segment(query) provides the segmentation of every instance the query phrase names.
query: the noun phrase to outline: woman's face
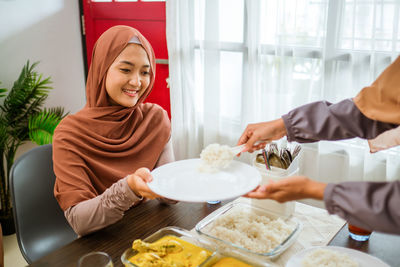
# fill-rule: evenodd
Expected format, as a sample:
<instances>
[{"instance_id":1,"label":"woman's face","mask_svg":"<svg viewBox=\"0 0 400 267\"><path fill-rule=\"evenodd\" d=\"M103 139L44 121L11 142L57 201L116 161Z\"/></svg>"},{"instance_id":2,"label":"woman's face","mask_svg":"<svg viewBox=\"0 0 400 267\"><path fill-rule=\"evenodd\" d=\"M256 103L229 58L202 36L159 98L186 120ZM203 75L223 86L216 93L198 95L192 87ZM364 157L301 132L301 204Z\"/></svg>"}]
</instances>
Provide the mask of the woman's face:
<instances>
[{"instance_id":1,"label":"woman's face","mask_svg":"<svg viewBox=\"0 0 400 267\"><path fill-rule=\"evenodd\" d=\"M151 76L150 64L146 52L142 46L138 44L128 44L128 45L113 62L108 70L106 80L106 90L112 105L120 105L126 107L133 107L137 102L140 97L146 90L149 85Z\"/></svg>"}]
</instances>

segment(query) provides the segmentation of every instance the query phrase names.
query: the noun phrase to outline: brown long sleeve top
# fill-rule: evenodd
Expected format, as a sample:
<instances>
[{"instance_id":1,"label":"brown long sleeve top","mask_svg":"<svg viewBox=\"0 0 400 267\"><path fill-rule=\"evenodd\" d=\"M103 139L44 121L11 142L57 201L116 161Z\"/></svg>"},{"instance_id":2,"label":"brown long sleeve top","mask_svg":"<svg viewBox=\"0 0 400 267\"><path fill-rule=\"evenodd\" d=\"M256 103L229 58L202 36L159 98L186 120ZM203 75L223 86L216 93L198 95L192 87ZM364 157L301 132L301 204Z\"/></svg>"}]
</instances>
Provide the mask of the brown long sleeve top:
<instances>
[{"instance_id":1,"label":"brown long sleeve top","mask_svg":"<svg viewBox=\"0 0 400 267\"><path fill-rule=\"evenodd\" d=\"M336 184L328 184L324 193L324 202L329 213L339 215L350 223L369 230L400 234L400 209L396 206L400 204L400 181L392 182L347 182ZM388 130L398 127L398 125L381 122L367 118L362 114L351 99L347 99L335 104L324 101L316 102L302 106L293 110L282 117L284 121L287 132L287 137L289 141L296 141L302 143L319 141L320 140L337 140L358 137L366 139L371 139Z\"/></svg>"},{"instance_id":2,"label":"brown long sleeve top","mask_svg":"<svg viewBox=\"0 0 400 267\"><path fill-rule=\"evenodd\" d=\"M75 232L80 236L82 236L103 228L120 220L128 209L135 205L139 204L142 199L138 198L128 185L127 178L123 178L115 183L100 195L92 199L81 202L74 206L67 209L64 213L67 220ZM170 140L165 147L157 162L156 167L174 161L174 157L172 145L172 141Z\"/></svg>"}]
</instances>

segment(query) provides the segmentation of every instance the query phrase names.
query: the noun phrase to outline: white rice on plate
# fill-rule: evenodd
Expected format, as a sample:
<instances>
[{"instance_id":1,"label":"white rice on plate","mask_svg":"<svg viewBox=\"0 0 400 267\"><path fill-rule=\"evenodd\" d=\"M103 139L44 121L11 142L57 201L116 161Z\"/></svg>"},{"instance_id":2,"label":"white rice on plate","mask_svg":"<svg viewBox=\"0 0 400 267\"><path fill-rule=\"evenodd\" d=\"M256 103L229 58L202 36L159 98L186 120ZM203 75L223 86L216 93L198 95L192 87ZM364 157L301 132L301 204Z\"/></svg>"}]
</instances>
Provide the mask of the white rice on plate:
<instances>
[{"instance_id":1,"label":"white rice on plate","mask_svg":"<svg viewBox=\"0 0 400 267\"><path fill-rule=\"evenodd\" d=\"M267 253L271 251L284 241L294 230L294 226L289 225L283 220L281 218L273 219L266 216L256 214L244 211L232 211L231 213L225 214L216 220L209 229L209 233L222 240L230 242L256 253Z\"/></svg>"},{"instance_id":2,"label":"white rice on plate","mask_svg":"<svg viewBox=\"0 0 400 267\"><path fill-rule=\"evenodd\" d=\"M230 147L226 145L215 144L211 144L204 148L200 154L200 158L203 164L199 167L199 171L204 172L215 172L222 168L226 168L230 164L234 157L234 155Z\"/></svg>"},{"instance_id":3,"label":"white rice on plate","mask_svg":"<svg viewBox=\"0 0 400 267\"><path fill-rule=\"evenodd\" d=\"M322 267L357 267L360 265L356 261L352 260L347 254L331 250L325 249L317 249L310 252L305 255L302 261L302 267L313 267L317 266Z\"/></svg>"}]
</instances>

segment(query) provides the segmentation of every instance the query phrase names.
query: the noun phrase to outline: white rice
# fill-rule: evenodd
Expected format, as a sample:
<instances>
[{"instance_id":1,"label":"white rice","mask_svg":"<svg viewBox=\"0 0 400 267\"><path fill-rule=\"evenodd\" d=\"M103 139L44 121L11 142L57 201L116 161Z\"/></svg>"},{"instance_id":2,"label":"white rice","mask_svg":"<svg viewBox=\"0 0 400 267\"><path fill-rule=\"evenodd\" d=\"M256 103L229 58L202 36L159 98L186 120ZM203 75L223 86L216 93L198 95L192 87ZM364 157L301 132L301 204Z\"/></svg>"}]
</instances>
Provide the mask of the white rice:
<instances>
[{"instance_id":1,"label":"white rice","mask_svg":"<svg viewBox=\"0 0 400 267\"><path fill-rule=\"evenodd\" d=\"M316 249L311 252L306 254L302 261L302 267L313 267L317 266L322 267L357 267L360 265L356 261L352 260L347 254L331 250L325 249Z\"/></svg>"},{"instance_id":2,"label":"white rice","mask_svg":"<svg viewBox=\"0 0 400 267\"><path fill-rule=\"evenodd\" d=\"M204 172L214 172L222 168L226 168L230 164L234 157L234 155L230 147L226 145L214 144L210 144L204 149L202 151L200 155L203 164L199 167L199 171Z\"/></svg>"},{"instance_id":3,"label":"white rice","mask_svg":"<svg viewBox=\"0 0 400 267\"><path fill-rule=\"evenodd\" d=\"M276 219L269 218L269 217L244 211L233 211L223 215L214 222L209 230L209 234L213 235L222 240L230 242L254 252L261 253L266 253L271 251L284 241L294 230L294 226L290 226L280 218Z\"/></svg>"}]
</instances>

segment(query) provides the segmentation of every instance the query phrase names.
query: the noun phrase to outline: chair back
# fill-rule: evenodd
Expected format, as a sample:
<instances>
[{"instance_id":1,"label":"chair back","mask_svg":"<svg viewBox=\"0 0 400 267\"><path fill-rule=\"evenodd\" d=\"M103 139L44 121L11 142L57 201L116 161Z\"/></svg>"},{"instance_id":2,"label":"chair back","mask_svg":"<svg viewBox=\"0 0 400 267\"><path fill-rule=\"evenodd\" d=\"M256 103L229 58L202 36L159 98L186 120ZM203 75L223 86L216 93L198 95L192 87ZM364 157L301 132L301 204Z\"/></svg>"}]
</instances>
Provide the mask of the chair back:
<instances>
[{"instance_id":1,"label":"chair back","mask_svg":"<svg viewBox=\"0 0 400 267\"><path fill-rule=\"evenodd\" d=\"M68 223L53 193L55 181L55 175L53 170L52 151L52 144L37 147L29 151L23 155L14 163L10 172L10 186L14 217L15 222L16 234L20 250L25 259L29 264L39 259L49 253L63 246L77 238L77 236Z\"/></svg>"}]
</instances>

